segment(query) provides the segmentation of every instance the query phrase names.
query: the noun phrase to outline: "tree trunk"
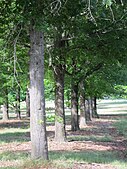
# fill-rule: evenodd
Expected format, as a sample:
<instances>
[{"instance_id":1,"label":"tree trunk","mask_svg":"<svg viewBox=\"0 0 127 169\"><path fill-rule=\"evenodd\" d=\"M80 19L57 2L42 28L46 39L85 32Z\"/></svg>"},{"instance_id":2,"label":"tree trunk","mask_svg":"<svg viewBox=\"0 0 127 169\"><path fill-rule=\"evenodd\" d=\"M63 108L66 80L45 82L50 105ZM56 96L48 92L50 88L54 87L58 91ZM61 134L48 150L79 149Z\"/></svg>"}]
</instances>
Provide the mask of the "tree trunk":
<instances>
[{"instance_id":1,"label":"tree trunk","mask_svg":"<svg viewBox=\"0 0 127 169\"><path fill-rule=\"evenodd\" d=\"M5 94L5 100L3 104L2 111L3 109L3 116L2 120L5 121L9 119L9 113L8 108L9 110L8 101L8 91L6 89Z\"/></svg>"},{"instance_id":2,"label":"tree trunk","mask_svg":"<svg viewBox=\"0 0 127 169\"><path fill-rule=\"evenodd\" d=\"M59 66L55 66L55 68L54 75L56 84L55 95L55 141L60 142L64 142L66 138L65 125L65 120L64 103L64 71L62 67L62 65L57 65Z\"/></svg>"},{"instance_id":3,"label":"tree trunk","mask_svg":"<svg viewBox=\"0 0 127 169\"><path fill-rule=\"evenodd\" d=\"M85 91L83 81L80 83L80 128L84 128L82 127L86 126L86 120L85 107Z\"/></svg>"},{"instance_id":4,"label":"tree trunk","mask_svg":"<svg viewBox=\"0 0 127 169\"><path fill-rule=\"evenodd\" d=\"M29 117L30 117L30 98L29 91L29 87L27 87L26 94L26 116Z\"/></svg>"},{"instance_id":5,"label":"tree trunk","mask_svg":"<svg viewBox=\"0 0 127 169\"><path fill-rule=\"evenodd\" d=\"M88 98L89 99L85 99L85 110L86 118L86 122L91 121L92 121L91 118L91 114L90 107L91 107L90 103L90 99Z\"/></svg>"},{"instance_id":6,"label":"tree trunk","mask_svg":"<svg viewBox=\"0 0 127 169\"><path fill-rule=\"evenodd\" d=\"M71 129L72 131L76 131L79 130L79 126L78 111L78 84L74 84L74 80L72 83L71 98Z\"/></svg>"},{"instance_id":7,"label":"tree trunk","mask_svg":"<svg viewBox=\"0 0 127 169\"><path fill-rule=\"evenodd\" d=\"M21 115L20 106L20 87L19 85L17 90L16 97L16 110L17 118L20 119L21 119Z\"/></svg>"},{"instance_id":8,"label":"tree trunk","mask_svg":"<svg viewBox=\"0 0 127 169\"><path fill-rule=\"evenodd\" d=\"M93 110L92 117L95 118L99 118L99 116L97 112L97 100L95 96L93 99Z\"/></svg>"},{"instance_id":9,"label":"tree trunk","mask_svg":"<svg viewBox=\"0 0 127 169\"><path fill-rule=\"evenodd\" d=\"M44 90L44 42L43 37L44 39L43 33L40 31L36 31L34 26L31 26L30 37L31 42L30 59L30 124L31 138L31 142L32 146L31 155L33 159L41 158L44 159L48 159L48 148L47 144L46 125L45 105Z\"/></svg>"}]
</instances>

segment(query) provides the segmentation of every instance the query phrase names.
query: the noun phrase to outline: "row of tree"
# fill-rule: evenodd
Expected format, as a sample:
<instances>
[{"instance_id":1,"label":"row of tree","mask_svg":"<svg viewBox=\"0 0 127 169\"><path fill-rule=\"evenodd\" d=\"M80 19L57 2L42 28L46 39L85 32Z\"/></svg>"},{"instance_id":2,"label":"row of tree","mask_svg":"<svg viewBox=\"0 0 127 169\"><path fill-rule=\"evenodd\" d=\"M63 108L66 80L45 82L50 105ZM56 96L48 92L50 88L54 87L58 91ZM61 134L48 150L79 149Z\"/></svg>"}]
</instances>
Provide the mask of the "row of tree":
<instances>
[{"instance_id":1,"label":"row of tree","mask_svg":"<svg viewBox=\"0 0 127 169\"><path fill-rule=\"evenodd\" d=\"M80 107L80 121L83 126L87 120L90 120L89 106L92 105L92 99L96 104L96 98L101 96L105 93L110 92L114 85L120 84L126 78L119 78L122 71L123 76L126 71L126 65L125 65L127 49L126 44L126 39L127 31L126 27L127 11L126 13L127 6L126 2L122 1L115 2L111 0L96 1L92 0L83 0L85 1L74 0L67 1L51 0L47 1L35 0L11 0L9 1L1 0L0 5L1 19L1 27L0 31L2 48L1 53L1 63L3 66L1 69L1 83L2 81L1 89L5 88L5 92L15 82L19 92L19 87L26 88L30 81L30 123L31 131L32 153L33 158L40 158L48 159L48 154L46 130L44 87L44 61L45 63L45 76L48 75L47 79L50 77L49 81L54 81L55 101L55 140L61 142L66 140L64 98L65 88L67 92L66 95L70 100L71 97L71 120L72 130L78 130L79 128L78 108ZM93 117L96 115L96 111L94 111ZM69 91L71 91L71 95L68 95ZM28 54L29 52L30 59L28 59ZM30 68L28 72L28 64ZM44 52L45 54L45 61L44 58ZM80 103L78 101L80 97Z\"/></svg>"}]
</instances>

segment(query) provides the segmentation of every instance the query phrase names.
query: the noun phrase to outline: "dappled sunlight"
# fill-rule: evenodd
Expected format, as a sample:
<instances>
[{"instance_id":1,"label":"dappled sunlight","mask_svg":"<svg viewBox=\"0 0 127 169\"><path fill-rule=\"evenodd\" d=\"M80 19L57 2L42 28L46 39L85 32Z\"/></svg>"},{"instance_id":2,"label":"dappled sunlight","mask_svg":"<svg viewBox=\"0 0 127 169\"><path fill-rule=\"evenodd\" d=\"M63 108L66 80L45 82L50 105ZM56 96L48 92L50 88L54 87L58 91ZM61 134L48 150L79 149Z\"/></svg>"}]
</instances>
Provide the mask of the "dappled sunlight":
<instances>
[{"instance_id":1,"label":"dappled sunlight","mask_svg":"<svg viewBox=\"0 0 127 169\"><path fill-rule=\"evenodd\" d=\"M101 145L94 143L96 142L90 141L76 141L61 143L62 144L57 143L54 141L50 142L49 143L49 150L51 151L55 150L53 151L79 151L79 152L88 150L89 152L89 150L92 151L105 151L114 150L112 149L116 147L111 144L108 145L107 144L105 145Z\"/></svg>"},{"instance_id":2,"label":"dappled sunlight","mask_svg":"<svg viewBox=\"0 0 127 169\"><path fill-rule=\"evenodd\" d=\"M14 142L7 144L9 143L5 143L0 146L0 153L5 152L8 150L11 152L12 150L12 152L21 151L30 151L31 149L31 142L30 141L29 142L25 142L17 143L19 142Z\"/></svg>"},{"instance_id":3,"label":"dappled sunlight","mask_svg":"<svg viewBox=\"0 0 127 169\"><path fill-rule=\"evenodd\" d=\"M127 119L127 116L117 116L116 114L113 116L106 116L102 115L99 119L94 119L78 131L71 131L70 115L68 111L66 117L67 121L66 130L67 137L67 141L63 143L59 143L55 142L54 137L55 135L54 116L48 117L48 120L52 120L47 122L47 130L48 142L49 156L51 160L55 161L56 160L58 164L60 159L65 164L69 163L73 164L73 169L77 169L80 164L81 169L83 168L88 169L92 169L89 167L95 167L95 169L100 169L100 166L105 168L116 169L118 168L111 165L116 164L120 165L122 162L124 167L126 164L126 150L127 146L126 141L124 136L119 133L115 125L120 119ZM6 122L0 121L0 154L1 158L0 167L5 166L5 167L18 166L22 165L22 161L29 160L31 150L31 146L29 126L29 119L25 120L26 119L18 120L14 120L10 120ZM116 107L106 104L107 108L104 110L111 112L107 109L109 109L113 111ZM121 104L117 111L123 110ZM22 157L26 159L22 160ZM19 157L21 153L21 158ZM14 158L17 156L17 159ZM102 110L104 109L99 109Z\"/></svg>"}]
</instances>

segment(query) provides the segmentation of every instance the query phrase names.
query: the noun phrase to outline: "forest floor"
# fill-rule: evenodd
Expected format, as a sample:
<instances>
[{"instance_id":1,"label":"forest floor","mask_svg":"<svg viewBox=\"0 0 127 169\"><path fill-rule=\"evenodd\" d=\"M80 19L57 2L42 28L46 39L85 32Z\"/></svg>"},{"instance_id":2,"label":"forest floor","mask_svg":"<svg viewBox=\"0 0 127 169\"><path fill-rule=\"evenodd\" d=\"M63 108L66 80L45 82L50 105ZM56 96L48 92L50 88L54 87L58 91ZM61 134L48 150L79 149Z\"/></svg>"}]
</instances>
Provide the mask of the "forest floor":
<instances>
[{"instance_id":1,"label":"forest floor","mask_svg":"<svg viewBox=\"0 0 127 169\"><path fill-rule=\"evenodd\" d=\"M70 129L70 125L66 125L67 135L67 141L64 143L56 143L54 140L54 129L55 131L54 125L47 126L48 143L49 155L50 163L39 161L36 163L30 160L30 155L31 147L29 127L29 119L15 120L10 120L6 122L0 121L0 168L3 169L21 169L19 168L26 169L108 169L127 169L127 137L125 137L124 133L119 131L118 128L118 122L127 121L127 116L114 116L116 115L111 116L107 116L102 116L98 119L94 119L90 122L82 129L80 131L72 132ZM123 123L119 127L126 127L122 129L127 130L127 126Z\"/></svg>"}]
</instances>

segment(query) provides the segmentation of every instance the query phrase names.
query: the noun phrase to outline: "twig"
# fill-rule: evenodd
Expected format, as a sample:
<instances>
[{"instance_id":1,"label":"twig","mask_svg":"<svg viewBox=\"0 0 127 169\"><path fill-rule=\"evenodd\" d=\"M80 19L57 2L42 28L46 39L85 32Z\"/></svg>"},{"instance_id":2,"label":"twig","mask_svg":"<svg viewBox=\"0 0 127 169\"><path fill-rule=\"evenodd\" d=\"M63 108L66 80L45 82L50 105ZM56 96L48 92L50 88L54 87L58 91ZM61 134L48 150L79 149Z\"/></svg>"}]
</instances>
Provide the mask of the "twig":
<instances>
[{"instance_id":1,"label":"twig","mask_svg":"<svg viewBox=\"0 0 127 169\"><path fill-rule=\"evenodd\" d=\"M88 10L91 18L96 26L97 26L97 23L93 15L92 16L91 7L91 0L88 0Z\"/></svg>"}]
</instances>

